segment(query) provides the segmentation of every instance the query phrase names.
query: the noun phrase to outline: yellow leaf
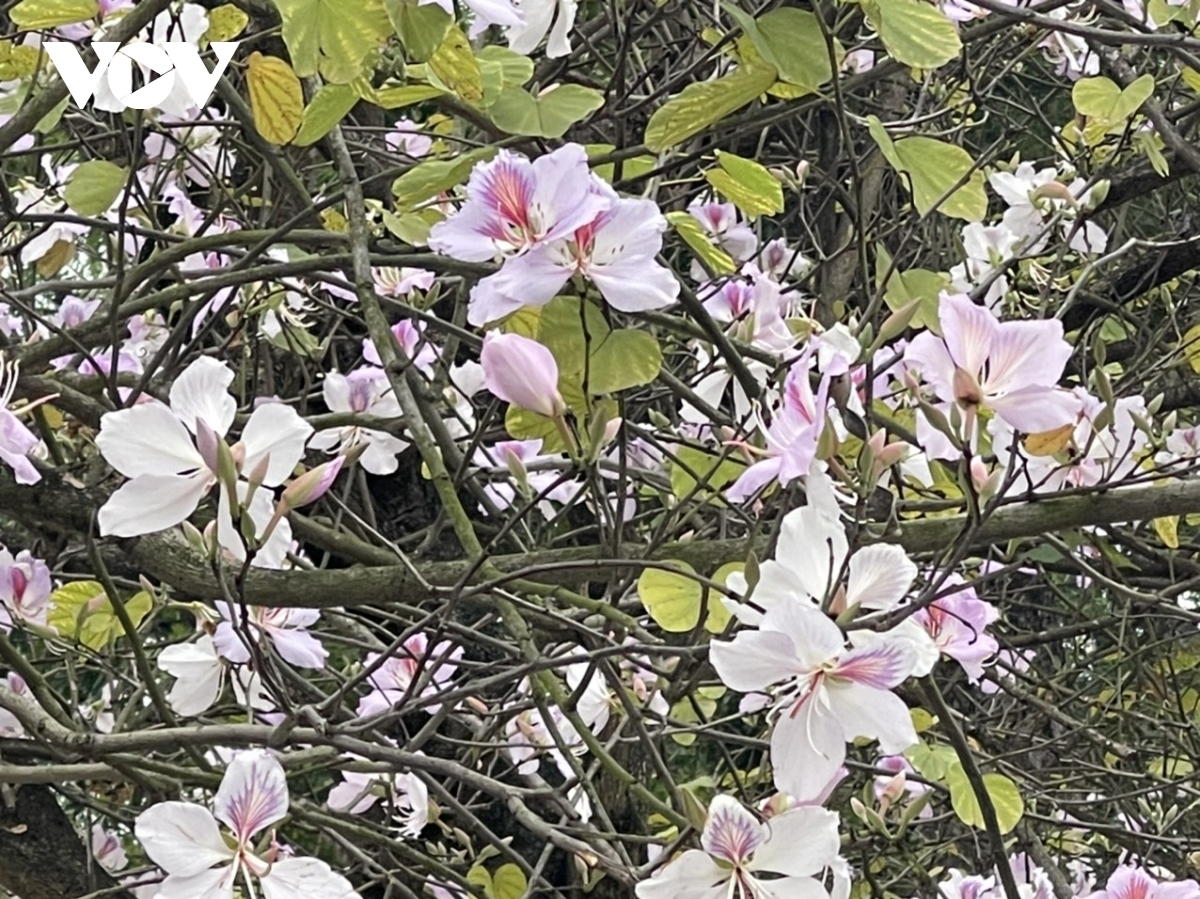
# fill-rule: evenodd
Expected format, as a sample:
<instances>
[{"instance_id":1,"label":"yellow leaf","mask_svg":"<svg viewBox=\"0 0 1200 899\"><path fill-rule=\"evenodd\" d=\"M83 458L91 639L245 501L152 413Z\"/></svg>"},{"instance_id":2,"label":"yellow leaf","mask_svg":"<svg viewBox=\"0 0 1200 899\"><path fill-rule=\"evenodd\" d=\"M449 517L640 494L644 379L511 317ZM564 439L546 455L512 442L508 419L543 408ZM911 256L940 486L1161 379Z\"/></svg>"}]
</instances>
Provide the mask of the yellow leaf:
<instances>
[{"instance_id":1,"label":"yellow leaf","mask_svg":"<svg viewBox=\"0 0 1200 899\"><path fill-rule=\"evenodd\" d=\"M37 30L82 22L95 17L99 11L99 4L94 0L22 0L9 10L10 21L21 30Z\"/></svg>"},{"instance_id":2,"label":"yellow leaf","mask_svg":"<svg viewBox=\"0 0 1200 899\"><path fill-rule=\"evenodd\" d=\"M448 87L465 100L473 103L483 99L483 89L481 69L467 38L460 29L452 26L441 44L428 61L429 69Z\"/></svg>"},{"instance_id":3,"label":"yellow leaf","mask_svg":"<svg viewBox=\"0 0 1200 899\"><path fill-rule=\"evenodd\" d=\"M1191 326L1185 334L1181 347L1186 357L1194 372L1200 375L1200 324Z\"/></svg>"},{"instance_id":4,"label":"yellow leaf","mask_svg":"<svg viewBox=\"0 0 1200 899\"><path fill-rule=\"evenodd\" d=\"M1176 516L1161 517L1153 520L1154 529L1164 545L1172 549L1178 549L1179 545L1178 532L1180 517Z\"/></svg>"},{"instance_id":5,"label":"yellow leaf","mask_svg":"<svg viewBox=\"0 0 1200 899\"><path fill-rule=\"evenodd\" d=\"M1070 440L1074 430L1074 424L1067 424L1058 428L1048 431L1031 434L1024 439L1024 448L1026 453L1031 456L1040 457L1052 456L1062 451Z\"/></svg>"},{"instance_id":6,"label":"yellow leaf","mask_svg":"<svg viewBox=\"0 0 1200 899\"><path fill-rule=\"evenodd\" d=\"M208 11L209 24L203 40L210 42L231 40L245 29L249 21L247 14L233 4L224 4Z\"/></svg>"},{"instance_id":7,"label":"yellow leaf","mask_svg":"<svg viewBox=\"0 0 1200 899\"><path fill-rule=\"evenodd\" d=\"M304 111L304 101L301 83L292 68L284 60L271 56L264 56L256 50L248 59L247 81L256 129L266 141L280 146L291 141L300 128Z\"/></svg>"},{"instance_id":8,"label":"yellow leaf","mask_svg":"<svg viewBox=\"0 0 1200 899\"><path fill-rule=\"evenodd\" d=\"M75 256L75 244L69 241L57 240L44 255L39 258L35 266L38 274L45 278L49 278L55 274Z\"/></svg>"}]
</instances>

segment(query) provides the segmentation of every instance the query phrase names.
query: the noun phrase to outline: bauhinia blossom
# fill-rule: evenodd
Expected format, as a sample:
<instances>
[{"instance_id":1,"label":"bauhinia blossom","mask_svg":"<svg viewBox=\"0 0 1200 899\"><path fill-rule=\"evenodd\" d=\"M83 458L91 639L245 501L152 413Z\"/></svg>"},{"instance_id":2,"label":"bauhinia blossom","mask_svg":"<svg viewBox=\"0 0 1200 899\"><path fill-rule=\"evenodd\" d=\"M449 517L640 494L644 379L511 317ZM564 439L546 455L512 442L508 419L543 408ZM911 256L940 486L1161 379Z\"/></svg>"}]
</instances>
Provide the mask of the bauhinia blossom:
<instances>
[{"instance_id":1,"label":"bauhinia blossom","mask_svg":"<svg viewBox=\"0 0 1200 899\"><path fill-rule=\"evenodd\" d=\"M771 758L777 788L801 800L821 792L845 759L845 743L859 737L878 740L884 754L899 754L918 740L906 704L891 691L911 675L917 658L910 641L884 635L859 648L847 648L842 630L822 612L800 601L779 604L765 612L758 629L741 631L731 642L713 641L709 657L723 683L740 692L759 692L775 686L773 707L775 723L771 739Z\"/></svg>"},{"instance_id":2,"label":"bauhinia blossom","mask_svg":"<svg viewBox=\"0 0 1200 899\"><path fill-rule=\"evenodd\" d=\"M722 794L713 798L701 837L701 850L687 850L655 876L636 885L635 892L640 899L820 899L829 895L819 877L827 870L841 867L837 814L820 808L799 806L783 812L763 823L731 796Z\"/></svg>"},{"instance_id":3,"label":"bauhinia blossom","mask_svg":"<svg viewBox=\"0 0 1200 899\"><path fill-rule=\"evenodd\" d=\"M129 537L165 530L186 520L218 481L218 443L232 426L237 404L226 391L234 376L233 370L213 359L201 356L181 373L170 389L170 406L153 401L104 415L96 442L108 464L130 480L116 491L98 512L101 534ZM268 489L283 484L299 461L312 429L292 408L280 403L264 403L256 408L242 430L242 438L229 452L243 473L261 475L261 484ZM228 488L220 491L220 543L235 554L242 546L234 526ZM263 491L256 495L260 508L250 507L251 519L271 518L272 504Z\"/></svg>"},{"instance_id":4,"label":"bauhinia blossom","mask_svg":"<svg viewBox=\"0 0 1200 899\"><path fill-rule=\"evenodd\" d=\"M524 306L543 306L557 295L574 275L582 275L593 281L608 304L619 311L636 312L665 307L676 301L680 286L672 273L656 261L667 222L653 201L642 199L620 199L607 188L599 192L611 195L611 205L588 224L577 229L570 238L544 243L506 263L500 272L482 281L472 296L471 322L480 323L496 320Z\"/></svg>"},{"instance_id":5,"label":"bauhinia blossom","mask_svg":"<svg viewBox=\"0 0 1200 899\"><path fill-rule=\"evenodd\" d=\"M399 419L401 410L383 369L367 366L343 375L334 371L326 375L323 385L323 398L330 411L336 413L365 415L385 419ZM311 448L346 454L361 449L359 460L365 470L373 474L382 475L390 474L398 468L397 456L407 448L408 443L388 432L356 425L346 426L324 429L313 435L310 441Z\"/></svg>"},{"instance_id":6,"label":"bauhinia blossom","mask_svg":"<svg viewBox=\"0 0 1200 899\"><path fill-rule=\"evenodd\" d=\"M288 815L289 795L284 771L278 760L266 750L252 750L237 754L227 767L211 811L193 802L172 801L155 804L137 817L134 831L150 859L168 873L157 894L158 899L233 899L235 882L242 878L248 897L260 894L266 899L360 899L348 881L319 859L288 856L271 839L262 850L254 845L255 837ZM219 823L225 824L231 832L232 842L223 837Z\"/></svg>"},{"instance_id":7,"label":"bauhinia blossom","mask_svg":"<svg viewBox=\"0 0 1200 899\"><path fill-rule=\"evenodd\" d=\"M915 613L913 617L928 633L940 652L960 663L971 683L977 683L983 675L984 663L992 659L1000 649L996 639L985 632L985 628L997 620L1000 614L995 606L978 598L974 589L956 576L949 579L949 585L962 584L955 591L936 600Z\"/></svg>"},{"instance_id":8,"label":"bauhinia blossom","mask_svg":"<svg viewBox=\"0 0 1200 899\"><path fill-rule=\"evenodd\" d=\"M6 362L0 354L0 461L12 469L17 484L35 484L41 480L41 476L28 457L38 445L39 440L9 407L17 386L19 372L15 362Z\"/></svg>"},{"instance_id":9,"label":"bauhinia blossom","mask_svg":"<svg viewBox=\"0 0 1200 899\"><path fill-rule=\"evenodd\" d=\"M35 557L27 550L20 551L15 557L5 548L0 547L0 631L7 631L16 623L31 623L45 625L53 586L49 569L45 562Z\"/></svg>"},{"instance_id":10,"label":"bauhinia blossom","mask_svg":"<svg viewBox=\"0 0 1200 899\"><path fill-rule=\"evenodd\" d=\"M1120 865L1108 879L1104 889L1090 894L1086 899L1200 899L1200 885L1194 880L1160 882L1142 868L1130 865Z\"/></svg>"},{"instance_id":11,"label":"bauhinia blossom","mask_svg":"<svg viewBox=\"0 0 1200 899\"><path fill-rule=\"evenodd\" d=\"M423 780L414 772L381 772L375 773L344 771L342 775L343 780L330 791L327 802L331 809L358 815L372 808L380 798L384 799L402 837L416 840L429 822L429 798L428 789Z\"/></svg>"},{"instance_id":12,"label":"bauhinia blossom","mask_svg":"<svg viewBox=\"0 0 1200 899\"><path fill-rule=\"evenodd\" d=\"M218 654L234 663L248 663L251 659L251 651L246 639L257 641L266 636L284 661L301 668L323 669L329 653L307 629L320 619L320 611L316 609L246 606L246 624L242 626L241 611L220 600L216 604L223 618L212 637Z\"/></svg>"},{"instance_id":13,"label":"bauhinia blossom","mask_svg":"<svg viewBox=\"0 0 1200 899\"><path fill-rule=\"evenodd\" d=\"M548 348L536 341L517 334L504 334L493 331L485 336L481 359L486 387L492 394L511 405L552 418L561 417L567 408L558 388L559 372L557 362Z\"/></svg>"},{"instance_id":14,"label":"bauhinia blossom","mask_svg":"<svg viewBox=\"0 0 1200 899\"><path fill-rule=\"evenodd\" d=\"M555 151L532 161L519 154L501 149L493 160L476 166L468 182L467 199L458 213L435 225L430 233L429 246L432 250L466 261L484 262L526 251L541 243L571 237L577 229L590 223L608 204L607 199L594 193L584 148L577 144L567 144Z\"/></svg>"},{"instance_id":15,"label":"bauhinia blossom","mask_svg":"<svg viewBox=\"0 0 1200 899\"><path fill-rule=\"evenodd\" d=\"M463 653L463 648L445 640L431 646L428 637L421 632L410 637L391 655L382 661L368 679L373 690L361 700L357 708L358 716L368 716L384 713L400 703L436 696L445 689L448 682L455 674ZM369 668L375 667L380 658L378 653L368 653L364 663Z\"/></svg>"},{"instance_id":16,"label":"bauhinia blossom","mask_svg":"<svg viewBox=\"0 0 1200 899\"><path fill-rule=\"evenodd\" d=\"M992 312L973 303L968 296L943 294L938 307L942 336L927 331L914 338L905 349L905 364L920 373L947 410L955 404L966 421L966 438L974 440L978 411L988 409L1015 429L1027 433L1047 432L1073 421L1081 403L1071 393L1056 386L1073 349L1063 338L1063 326L1058 320L1000 322ZM926 451L938 458L952 458L957 454L927 423L924 416L918 417L918 434Z\"/></svg>"},{"instance_id":17,"label":"bauhinia blossom","mask_svg":"<svg viewBox=\"0 0 1200 899\"><path fill-rule=\"evenodd\" d=\"M548 58L556 58L568 55L572 51L569 36L574 25L579 0L518 0L518 9L524 19L524 23L508 27L505 32L511 51L525 55L532 53L543 39L548 36L545 53Z\"/></svg>"}]
</instances>

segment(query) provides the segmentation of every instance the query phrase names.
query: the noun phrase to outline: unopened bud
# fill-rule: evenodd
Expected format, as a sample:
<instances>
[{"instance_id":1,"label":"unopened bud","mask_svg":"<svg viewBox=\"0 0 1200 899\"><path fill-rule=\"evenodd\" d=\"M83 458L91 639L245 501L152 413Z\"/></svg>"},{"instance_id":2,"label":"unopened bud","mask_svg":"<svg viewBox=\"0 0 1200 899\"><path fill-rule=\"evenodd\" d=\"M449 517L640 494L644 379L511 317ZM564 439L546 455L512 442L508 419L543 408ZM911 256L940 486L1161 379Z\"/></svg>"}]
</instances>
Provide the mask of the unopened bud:
<instances>
[{"instance_id":1,"label":"unopened bud","mask_svg":"<svg viewBox=\"0 0 1200 899\"><path fill-rule=\"evenodd\" d=\"M280 505L291 511L316 501L330 489L346 461L344 456L339 456L313 468L291 481L281 494Z\"/></svg>"}]
</instances>

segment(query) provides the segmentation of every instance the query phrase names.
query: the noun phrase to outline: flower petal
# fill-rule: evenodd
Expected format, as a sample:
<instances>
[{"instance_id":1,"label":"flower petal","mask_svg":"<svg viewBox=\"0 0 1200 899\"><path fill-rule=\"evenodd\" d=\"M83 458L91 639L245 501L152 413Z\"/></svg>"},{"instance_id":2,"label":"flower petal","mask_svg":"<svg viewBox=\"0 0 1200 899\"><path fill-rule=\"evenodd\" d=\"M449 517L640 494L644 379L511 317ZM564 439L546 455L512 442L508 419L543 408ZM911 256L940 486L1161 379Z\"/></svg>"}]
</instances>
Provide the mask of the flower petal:
<instances>
[{"instance_id":1,"label":"flower petal","mask_svg":"<svg viewBox=\"0 0 1200 899\"><path fill-rule=\"evenodd\" d=\"M785 634L766 631L742 631L731 642L715 641L710 645L709 658L719 677L729 687L740 692L752 692L765 689L796 674L798 668L794 644Z\"/></svg>"},{"instance_id":2,"label":"flower petal","mask_svg":"<svg viewBox=\"0 0 1200 899\"><path fill-rule=\"evenodd\" d=\"M163 475L142 475L126 483L114 493L99 511L98 520L101 534L107 536L129 537L158 532L172 527L187 519L195 510L210 488L211 477L206 469L189 476Z\"/></svg>"},{"instance_id":3,"label":"flower petal","mask_svg":"<svg viewBox=\"0 0 1200 899\"><path fill-rule=\"evenodd\" d=\"M766 838L766 833L762 824L739 802L730 795L722 794L715 796L708 810L708 815L701 837L701 845L709 855L735 866L741 865L750 859Z\"/></svg>"},{"instance_id":4,"label":"flower petal","mask_svg":"<svg viewBox=\"0 0 1200 899\"><path fill-rule=\"evenodd\" d=\"M837 716L846 737L850 739L859 737L878 740L882 752L891 755L901 753L918 741L908 708L900 698L889 691L876 689L859 683L830 681L828 693L833 714Z\"/></svg>"},{"instance_id":5,"label":"flower petal","mask_svg":"<svg viewBox=\"0 0 1200 899\"><path fill-rule=\"evenodd\" d=\"M807 877L817 874L836 861L839 851L838 814L821 808L809 806L793 808L769 819L766 826L768 831L767 840L755 854L750 870L764 871L796 877Z\"/></svg>"},{"instance_id":6,"label":"flower petal","mask_svg":"<svg viewBox=\"0 0 1200 899\"><path fill-rule=\"evenodd\" d=\"M810 700L794 716L784 712L777 721L771 740L771 759L776 787L801 802L812 801L823 794L845 760L845 735L839 720Z\"/></svg>"},{"instance_id":7,"label":"flower petal","mask_svg":"<svg viewBox=\"0 0 1200 899\"><path fill-rule=\"evenodd\" d=\"M107 462L125 477L134 478L145 475L173 475L204 468L204 461L183 424L165 405L157 402L149 402L104 415L101 421L101 430L96 439L96 443Z\"/></svg>"},{"instance_id":8,"label":"flower petal","mask_svg":"<svg viewBox=\"0 0 1200 899\"><path fill-rule=\"evenodd\" d=\"M140 814L135 821L135 833L150 859L170 874L191 877L233 858L235 854L222 839L217 822L208 810L194 803L171 801L155 804Z\"/></svg>"},{"instance_id":9,"label":"flower petal","mask_svg":"<svg viewBox=\"0 0 1200 899\"><path fill-rule=\"evenodd\" d=\"M346 878L334 872L328 864L316 858L281 858L271 866L269 873L260 880L264 899L343 899L361 899Z\"/></svg>"},{"instance_id":10,"label":"flower petal","mask_svg":"<svg viewBox=\"0 0 1200 899\"><path fill-rule=\"evenodd\" d=\"M233 865L204 871L191 876L171 875L164 880L154 895L166 899L233 899L233 887L238 869Z\"/></svg>"},{"instance_id":11,"label":"flower petal","mask_svg":"<svg viewBox=\"0 0 1200 899\"><path fill-rule=\"evenodd\" d=\"M237 408L235 399L227 392L234 377L233 371L226 365L211 357L202 356L189 365L178 377L172 385L169 395L171 410L192 432L196 434L195 419L200 418L220 436L224 437L233 421Z\"/></svg>"},{"instance_id":12,"label":"flower petal","mask_svg":"<svg viewBox=\"0 0 1200 899\"><path fill-rule=\"evenodd\" d=\"M245 840L286 816L290 804L285 774L279 761L266 750L248 750L240 753L229 763L215 798L214 806L217 817L231 828L240 841Z\"/></svg>"},{"instance_id":13,"label":"flower petal","mask_svg":"<svg viewBox=\"0 0 1200 899\"><path fill-rule=\"evenodd\" d=\"M895 608L907 594L917 575L917 568L901 547L881 544L862 548L850 558L846 600L848 604L859 603L863 608L875 610L889 610Z\"/></svg>"},{"instance_id":14,"label":"flower petal","mask_svg":"<svg viewBox=\"0 0 1200 899\"><path fill-rule=\"evenodd\" d=\"M313 432L313 428L299 416L293 408L281 403L267 403L258 407L251 415L242 432L241 443L245 450L245 459L242 469L248 476L262 460L267 459L267 472L262 483L270 488L281 484L290 476L303 455L305 444Z\"/></svg>"},{"instance_id":15,"label":"flower petal","mask_svg":"<svg viewBox=\"0 0 1200 899\"><path fill-rule=\"evenodd\" d=\"M171 707L181 716L193 716L201 714L211 707L221 690L224 668L217 655L212 636L203 635L194 643L183 643L166 647L159 654L157 662L159 668L176 678L168 697Z\"/></svg>"},{"instance_id":16,"label":"flower petal","mask_svg":"<svg viewBox=\"0 0 1200 899\"><path fill-rule=\"evenodd\" d=\"M705 853L698 850L688 850L669 864L656 876L636 884L635 895L640 899L679 899L683 897L690 899L725 899L731 872L718 866L714 860Z\"/></svg>"}]
</instances>

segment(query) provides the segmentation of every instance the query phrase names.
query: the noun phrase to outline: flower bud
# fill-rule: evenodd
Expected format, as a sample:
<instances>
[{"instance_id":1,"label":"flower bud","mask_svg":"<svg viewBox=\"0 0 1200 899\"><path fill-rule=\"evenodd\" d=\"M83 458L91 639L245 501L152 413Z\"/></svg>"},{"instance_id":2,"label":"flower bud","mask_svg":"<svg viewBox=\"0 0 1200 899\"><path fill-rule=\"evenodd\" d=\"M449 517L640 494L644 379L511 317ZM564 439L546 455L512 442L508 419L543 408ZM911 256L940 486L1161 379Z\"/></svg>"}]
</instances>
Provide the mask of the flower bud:
<instances>
[{"instance_id":1,"label":"flower bud","mask_svg":"<svg viewBox=\"0 0 1200 899\"><path fill-rule=\"evenodd\" d=\"M289 511L305 506L317 500L329 490L346 461L345 457L340 455L311 469L291 481L284 490L279 503Z\"/></svg>"},{"instance_id":2,"label":"flower bud","mask_svg":"<svg viewBox=\"0 0 1200 899\"><path fill-rule=\"evenodd\" d=\"M557 364L549 349L536 341L519 335L490 332L485 338L481 358L486 388L493 394L511 405L552 418L561 417L566 410L566 405L557 387L559 373Z\"/></svg>"}]
</instances>

